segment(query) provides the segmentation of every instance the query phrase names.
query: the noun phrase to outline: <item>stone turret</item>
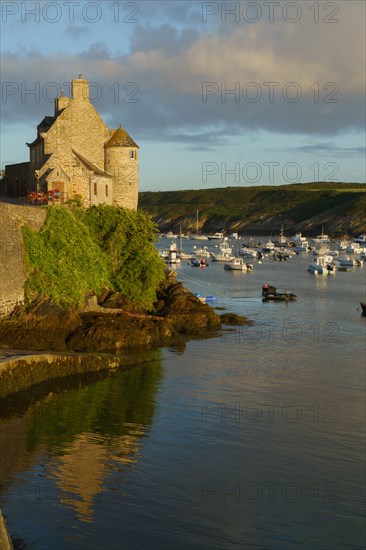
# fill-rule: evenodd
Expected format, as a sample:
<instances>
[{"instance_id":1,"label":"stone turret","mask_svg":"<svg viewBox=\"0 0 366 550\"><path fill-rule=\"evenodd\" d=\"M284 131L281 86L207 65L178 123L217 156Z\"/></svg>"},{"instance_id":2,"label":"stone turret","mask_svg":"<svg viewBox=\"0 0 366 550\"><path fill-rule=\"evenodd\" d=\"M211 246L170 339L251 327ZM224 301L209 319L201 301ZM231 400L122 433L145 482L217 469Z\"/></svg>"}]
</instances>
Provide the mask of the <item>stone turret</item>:
<instances>
[{"instance_id":1,"label":"stone turret","mask_svg":"<svg viewBox=\"0 0 366 550\"><path fill-rule=\"evenodd\" d=\"M105 170L113 176L113 200L119 206L130 209L136 209L138 201L138 151L139 147L123 128L121 124L105 145Z\"/></svg>"}]
</instances>

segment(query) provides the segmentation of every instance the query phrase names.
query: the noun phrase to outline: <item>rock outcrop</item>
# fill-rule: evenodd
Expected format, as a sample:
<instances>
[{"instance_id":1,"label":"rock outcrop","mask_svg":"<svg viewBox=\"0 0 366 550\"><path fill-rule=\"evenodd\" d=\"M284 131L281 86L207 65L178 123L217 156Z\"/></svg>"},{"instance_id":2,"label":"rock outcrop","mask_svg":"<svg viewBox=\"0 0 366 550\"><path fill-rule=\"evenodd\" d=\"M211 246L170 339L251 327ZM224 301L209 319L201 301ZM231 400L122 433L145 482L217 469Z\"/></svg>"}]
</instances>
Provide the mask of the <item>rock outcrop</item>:
<instances>
[{"instance_id":1,"label":"rock outcrop","mask_svg":"<svg viewBox=\"0 0 366 550\"><path fill-rule=\"evenodd\" d=\"M98 297L92 296L86 299L84 307L68 311L63 311L45 299L38 298L28 309L18 307L9 318L0 320L0 347L22 350L81 352L117 353L134 348L150 348L160 346L181 338L192 338L212 336L223 324L233 324L228 316L221 317L210 306L203 303L183 286L182 282L177 282L175 273L170 272L157 290L157 298L152 311L147 312L120 293L106 291ZM235 316L235 324L239 325L248 322L244 317Z\"/></svg>"}]
</instances>

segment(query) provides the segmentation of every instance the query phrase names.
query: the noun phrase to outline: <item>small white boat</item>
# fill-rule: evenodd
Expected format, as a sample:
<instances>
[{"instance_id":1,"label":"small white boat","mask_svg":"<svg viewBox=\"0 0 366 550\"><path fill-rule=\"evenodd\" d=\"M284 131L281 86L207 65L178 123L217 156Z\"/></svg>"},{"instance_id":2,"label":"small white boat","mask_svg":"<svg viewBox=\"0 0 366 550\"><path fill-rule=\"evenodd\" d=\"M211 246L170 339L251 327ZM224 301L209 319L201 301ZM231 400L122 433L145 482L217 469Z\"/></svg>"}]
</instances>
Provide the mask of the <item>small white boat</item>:
<instances>
[{"instance_id":1,"label":"small white boat","mask_svg":"<svg viewBox=\"0 0 366 550\"><path fill-rule=\"evenodd\" d=\"M330 249L328 245L324 244L320 244L318 243L314 249L313 252L314 257L319 256L331 255L330 254Z\"/></svg>"},{"instance_id":2,"label":"small white boat","mask_svg":"<svg viewBox=\"0 0 366 550\"><path fill-rule=\"evenodd\" d=\"M194 240L206 240L208 239L207 236L203 235L199 233L199 212L197 209L196 214L196 233L190 235L190 238Z\"/></svg>"},{"instance_id":3,"label":"small white boat","mask_svg":"<svg viewBox=\"0 0 366 550\"><path fill-rule=\"evenodd\" d=\"M261 248L262 253L267 254L268 254L274 251L275 247L274 243L270 240Z\"/></svg>"},{"instance_id":4,"label":"small white boat","mask_svg":"<svg viewBox=\"0 0 366 550\"><path fill-rule=\"evenodd\" d=\"M207 258L211 256L211 254L207 247L197 248L195 247L197 246L193 246L194 254L196 256L202 257L202 256Z\"/></svg>"},{"instance_id":5,"label":"small white boat","mask_svg":"<svg viewBox=\"0 0 366 550\"><path fill-rule=\"evenodd\" d=\"M350 241L348 240L341 240L339 244L338 245L338 250L343 251L345 251L348 246L350 245Z\"/></svg>"},{"instance_id":6,"label":"small white boat","mask_svg":"<svg viewBox=\"0 0 366 550\"><path fill-rule=\"evenodd\" d=\"M171 231L170 231L166 234L166 238L173 239L177 239L178 237L179 236L175 234Z\"/></svg>"},{"instance_id":7,"label":"small white boat","mask_svg":"<svg viewBox=\"0 0 366 550\"><path fill-rule=\"evenodd\" d=\"M213 261L225 261L225 262L229 260L233 257L232 251L232 247L225 241L219 244L219 252L217 253L211 253L212 262Z\"/></svg>"},{"instance_id":8,"label":"small white boat","mask_svg":"<svg viewBox=\"0 0 366 550\"><path fill-rule=\"evenodd\" d=\"M342 257L337 259L337 265L340 267L349 267L358 266L362 265L363 261L363 259L362 258L358 259L360 260L348 257Z\"/></svg>"},{"instance_id":9,"label":"small white boat","mask_svg":"<svg viewBox=\"0 0 366 550\"><path fill-rule=\"evenodd\" d=\"M306 241L306 238L302 236L302 234L303 233L299 232L289 239L292 242L302 242Z\"/></svg>"},{"instance_id":10,"label":"small white boat","mask_svg":"<svg viewBox=\"0 0 366 550\"><path fill-rule=\"evenodd\" d=\"M253 265L251 264L245 263L245 261L240 257L235 257L230 260L230 262L224 264L224 269L227 270L232 270L249 271L253 269Z\"/></svg>"},{"instance_id":11,"label":"small white boat","mask_svg":"<svg viewBox=\"0 0 366 550\"><path fill-rule=\"evenodd\" d=\"M177 257L181 259L182 260L187 260L192 258L194 254L185 252L182 250L177 250Z\"/></svg>"},{"instance_id":12,"label":"small white boat","mask_svg":"<svg viewBox=\"0 0 366 550\"><path fill-rule=\"evenodd\" d=\"M316 237L312 239L313 241L313 242L321 244L329 244L332 242L327 234L324 234L323 227L322 229L322 233Z\"/></svg>"},{"instance_id":13,"label":"small white boat","mask_svg":"<svg viewBox=\"0 0 366 550\"><path fill-rule=\"evenodd\" d=\"M325 275L335 272L333 262L333 258L328 255L321 255L316 258L313 262L309 263L308 267L308 271L309 271L315 274Z\"/></svg>"},{"instance_id":14,"label":"small white boat","mask_svg":"<svg viewBox=\"0 0 366 550\"><path fill-rule=\"evenodd\" d=\"M278 239L276 241L276 246L281 247L281 248L289 245L289 241L286 236L285 238L283 225L282 225Z\"/></svg>"},{"instance_id":15,"label":"small white boat","mask_svg":"<svg viewBox=\"0 0 366 550\"><path fill-rule=\"evenodd\" d=\"M191 234L189 237L190 239L195 240L202 240L200 241L206 240L204 241L208 240L208 237L204 235L198 234Z\"/></svg>"},{"instance_id":16,"label":"small white boat","mask_svg":"<svg viewBox=\"0 0 366 550\"><path fill-rule=\"evenodd\" d=\"M208 239L211 240L223 240L224 238L224 234L219 232L217 232L213 234L208 236Z\"/></svg>"},{"instance_id":17,"label":"small white boat","mask_svg":"<svg viewBox=\"0 0 366 550\"><path fill-rule=\"evenodd\" d=\"M168 254L165 258L165 262L169 264L177 264L181 263L181 259L178 257L177 252L177 248L175 243L172 243L169 249Z\"/></svg>"},{"instance_id":18,"label":"small white boat","mask_svg":"<svg viewBox=\"0 0 366 550\"><path fill-rule=\"evenodd\" d=\"M291 238L291 243L294 248L297 252L308 252L311 250L309 244L308 240L304 237L302 237L301 233Z\"/></svg>"},{"instance_id":19,"label":"small white boat","mask_svg":"<svg viewBox=\"0 0 366 550\"><path fill-rule=\"evenodd\" d=\"M257 250L250 248L246 247L242 247L242 257L248 259L253 259L257 258L258 253Z\"/></svg>"},{"instance_id":20,"label":"small white boat","mask_svg":"<svg viewBox=\"0 0 366 550\"><path fill-rule=\"evenodd\" d=\"M185 252L183 248L183 242L182 242L185 237L182 232L181 227L180 228L180 248L181 249L177 250L177 256L178 258L183 260L192 258L193 255L194 254Z\"/></svg>"},{"instance_id":21,"label":"small white boat","mask_svg":"<svg viewBox=\"0 0 366 550\"><path fill-rule=\"evenodd\" d=\"M299 244L295 244L294 248L296 252L302 253L303 252L310 252L310 248L308 242L307 240L303 241Z\"/></svg>"},{"instance_id":22,"label":"small white boat","mask_svg":"<svg viewBox=\"0 0 366 550\"><path fill-rule=\"evenodd\" d=\"M345 252L348 254L360 254L365 251L364 250L360 243L355 241L354 243L351 243L346 247Z\"/></svg>"},{"instance_id":23,"label":"small white boat","mask_svg":"<svg viewBox=\"0 0 366 550\"><path fill-rule=\"evenodd\" d=\"M362 234L364 235L361 235L357 238L355 239L355 243L360 243L358 244L365 246L366 248L366 234Z\"/></svg>"}]
</instances>

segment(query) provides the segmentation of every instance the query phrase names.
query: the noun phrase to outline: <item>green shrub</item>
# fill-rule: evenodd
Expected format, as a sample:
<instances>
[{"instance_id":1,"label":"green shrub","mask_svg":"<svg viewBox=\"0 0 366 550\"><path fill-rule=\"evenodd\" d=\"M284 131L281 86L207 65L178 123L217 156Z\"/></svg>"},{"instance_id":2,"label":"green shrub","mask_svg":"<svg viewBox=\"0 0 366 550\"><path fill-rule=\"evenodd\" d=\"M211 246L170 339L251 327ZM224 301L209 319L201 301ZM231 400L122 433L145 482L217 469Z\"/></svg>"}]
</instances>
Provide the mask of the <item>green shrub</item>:
<instances>
[{"instance_id":1,"label":"green shrub","mask_svg":"<svg viewBox=\"0 0 366 550\"><path fill-rule=\"evenodd\" d=\"M155 230L155 226L147 215L140 211L129 211L116 207L102 205L86 210L82 208L48 207L46 222L38 234L25 226L23 231L29 274L26 283L26 294L29 301L37 295L48 297L56 304L65 308L81 304L86 294L91 292L97 293L106 286L122 292L128 297L148 309L156 299L155 291L158 284L164 277L164 266L153 244Z\"/></svg>"},{"instance_id":2,"label":"green shrub","mask_svg":"<svg viewBox=\"0 0 366 550\"><path fill-rule=\"evenodd\" d=\"M97 292L109 283L109 258L100 249L86 226L78 218L75 214L65 208L59 207L48 207L46 222L37 234L27 227L23 228L23 236L29 265L32 269L26 283L26 290L29 298L36 294L51 298L54 303L62 307L77 305L82 303L85 295L89 292Z\"/></svg>"},{"instance_id":3,"label":"green shrub","mask_svg":"<svg viewBox=\"0 0 366 550\"><path fill-rule=\"evenodd\" d=\"M156 296L155 291L158 284L164 277L164 265L157 252L154 243L156 228L149 216L140 210L134 211L102 205L87 210L85 216L85 222L94 236L99 245L112 261L111 282L113 287L144 307L149 308L154 301Z\"/></svg>"}]
</instances>

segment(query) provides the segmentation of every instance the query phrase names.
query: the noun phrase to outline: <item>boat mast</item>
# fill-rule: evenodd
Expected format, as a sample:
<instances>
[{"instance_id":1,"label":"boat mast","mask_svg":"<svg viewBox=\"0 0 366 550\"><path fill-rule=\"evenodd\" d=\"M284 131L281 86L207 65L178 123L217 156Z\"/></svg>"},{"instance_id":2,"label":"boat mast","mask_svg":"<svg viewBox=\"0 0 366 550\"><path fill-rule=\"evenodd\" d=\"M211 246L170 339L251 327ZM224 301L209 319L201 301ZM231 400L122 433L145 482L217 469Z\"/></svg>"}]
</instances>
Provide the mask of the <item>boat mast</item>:
<instances>
[{"instance_id":1,"label":"boat mast","mask_svg":"<svg viewBox=\"0 0 366 550\"><path fill-rule=\"evenodd\" d=\"M198 236L198 217L199 213L197 209L196 214L196 233Z\"/></svg>"}]
</instances>

